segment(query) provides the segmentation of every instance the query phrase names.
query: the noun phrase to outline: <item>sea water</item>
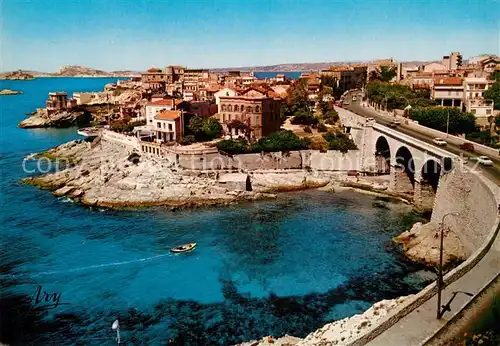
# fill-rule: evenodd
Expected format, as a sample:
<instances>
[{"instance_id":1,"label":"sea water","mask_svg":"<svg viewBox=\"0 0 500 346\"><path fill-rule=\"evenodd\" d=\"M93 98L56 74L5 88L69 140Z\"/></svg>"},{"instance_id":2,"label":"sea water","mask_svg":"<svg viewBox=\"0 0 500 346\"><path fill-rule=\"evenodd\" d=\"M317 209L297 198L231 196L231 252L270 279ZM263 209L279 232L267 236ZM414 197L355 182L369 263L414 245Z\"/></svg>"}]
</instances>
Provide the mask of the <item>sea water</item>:
<instances>
[{"instance_id":1,"label":"sea water","mask_svg":"<svg viewBox=\"0 0 500 346\"><path fill-rule=\"evenodd\" d=\"M362 312L377 301L417 292L425 283L414 273L420 269L404 260L391 243L391 238L408 228L416 218L407 205L353 192L334 193L311 191L281 194L277 200L246 203L223 207L173 211L161 207L138 210L117 211L83 207L66 199L53 197L50 192L19 184L19 180L27 176L22 163L25 156L77 138L76 129L19 129L17 124L37 107L42 107L49 91L99 91L113 79L91 78L41 78L31 81L1 81L0 87L24 91L22 95L0 97L1 191L0 284L2 330L0 341L10 344L116 344L112 323L119 319L121 340L126 344L226 345L270 335L278 336L288 334L303 337L326 323ZM171 254L171 247L189 242L198 242L197 249L187 254Z\"/></svg>"}]
</instances>

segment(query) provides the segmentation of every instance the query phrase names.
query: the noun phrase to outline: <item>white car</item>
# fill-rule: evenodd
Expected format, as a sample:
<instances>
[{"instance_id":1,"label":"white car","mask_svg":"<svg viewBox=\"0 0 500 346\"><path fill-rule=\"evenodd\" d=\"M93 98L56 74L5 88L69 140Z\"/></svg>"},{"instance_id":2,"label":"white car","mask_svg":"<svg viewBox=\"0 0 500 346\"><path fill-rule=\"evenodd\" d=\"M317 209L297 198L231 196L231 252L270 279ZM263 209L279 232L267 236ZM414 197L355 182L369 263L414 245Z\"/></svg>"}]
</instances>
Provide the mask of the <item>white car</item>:
<instances>
[{"instance_id":1,"label":"white car","mask_svg":"<svg viewBox=\"0 0 500 346\"><path fill-rule=\"evenodd\" d=\"M440 138L434 138L433 141L433 143L439 146L446 146L447 144L447 142Z\"/></svg>"},{"instance_id":2,"label":"white car","mask_svg":"<svg viewBox=\"0 0 500 346\"><path fill-rule=\"evenodd\" d=\"M479 164L487 166L492 166L493 164L493 162L486 156L480 156L476 158Z\"/></svg>"}]
</instances>

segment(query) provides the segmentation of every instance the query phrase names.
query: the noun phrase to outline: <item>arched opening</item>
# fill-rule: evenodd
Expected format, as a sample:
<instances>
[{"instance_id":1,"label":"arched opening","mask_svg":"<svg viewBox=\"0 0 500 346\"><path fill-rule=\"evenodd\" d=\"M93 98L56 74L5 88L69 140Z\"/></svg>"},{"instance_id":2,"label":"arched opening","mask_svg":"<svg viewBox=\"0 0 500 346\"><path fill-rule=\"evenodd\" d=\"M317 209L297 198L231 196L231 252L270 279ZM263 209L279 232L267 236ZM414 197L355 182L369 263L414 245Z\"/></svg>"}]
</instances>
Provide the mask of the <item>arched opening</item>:
<instances>
[{"instance_id":1,"label":"arched opening","mask_svg":"<svg viewBox=\"0 0 500 346\"><path fill-rule=\"evenodd\" d=\"M390 174L390 158L391 156L389 144L387 140L384 136L380 136L376 142L376 149L375 153L376 161L376 169L379 174Z\"/></svg>"},{"instance_id":2,"label":"arched opening","mask_svg":"<svg viewBox=\"0 0 500 346\"><path fill-rule=\"evenodd\" d=\"M421 183L422 187L425 185L432 187L433 192L436 193L438 185L441 172L441 165L437 161L433 160L429 160L425 162L422 168L422 179Z\"/></svg>"},{"instance_id":3,"label":"arched opening","mask_svg":"<svg viewBox=\"0 0 500 346\"><path fill-rule=\"evenodd\" d=\"M419 201L420 205L419 207L423 210L432 210L441 173L441 164L433 159L426 161L421 170L420 191Z\"/></svg>"},{"instance_id":4,"label":"arched opening","mask_svg":"<svg viewBox=\"0 0 500 346\"><path fill-rule=\"evenodd\" d=\"M400 147L396 153L395 190L398 191L408 193L413 193L414 186L415 180L415 167L413 157L409 149L403 146L404 147Z\"/></svg>"}]
</instances>

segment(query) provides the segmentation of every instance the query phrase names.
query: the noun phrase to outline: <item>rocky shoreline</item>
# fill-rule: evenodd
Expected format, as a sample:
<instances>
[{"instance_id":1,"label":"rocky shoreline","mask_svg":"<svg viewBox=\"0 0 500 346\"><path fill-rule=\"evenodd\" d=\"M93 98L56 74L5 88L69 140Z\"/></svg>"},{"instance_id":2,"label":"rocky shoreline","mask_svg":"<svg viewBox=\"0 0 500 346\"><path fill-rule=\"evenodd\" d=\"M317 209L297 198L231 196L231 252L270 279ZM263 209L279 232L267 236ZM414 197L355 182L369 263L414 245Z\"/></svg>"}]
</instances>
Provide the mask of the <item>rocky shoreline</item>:
<instances>
[{"instance_id":1,"label":"rocky shoreline","mask_svg":"<svg viewBox=\"0 0 500 346\"><path fill-rule=\"evenodd\" d=\"M81 140L72 141L41 153L31 155L24 160L43 158L63 168L50 173L26 178L21 182L53 191L55 197L66 197L87 206L117 209L157 206L165 206L174 211L180 208L225 205L246 201L277 198L276 192L315 188L331 192L352 189L370 194L381 195L399 199L410 204L409 196L387 192L385 183L347 177L341 178L310 171L271 172L255 172L247 174L251 179L252 192L220 184L220 177L225 173L192 171L180 169L175 163L159 157L143 155L127 148L102 140L98 137L93 143ZM304 339L287 336L275 340L270 337L242 344L246 346L267 345L344 345L363 335L376 325L377 321L387 315L406 302L406 297L376 303L363 314L328 324L309 335ZM403 249L410 259L422 262L419 258L424 258L429 254L414 244L406 243L397 237L393 241L403 243ZM398 237L415 239L417 245L424 244L428 234L409 236L422 224L417 224L414 228Z\"/></svg>"},{"instance_id":2,"label":"rocky shoreline","mask_svg":"<svg viewBox=\"0 0 500 346\"><path fill-rule=\"evenodd\" d=\"M123 208L157 206L162 205L174 208L213 205L221 205L244 201L276 198L275 192L299 190L324 186L328 184L328 179L305 172L296 172L288 174L259 174L252 177L252 192L221 186L218 182L218 173L206 173L186 171L177 168L174 164L155 157L142 157L138 154L117 145L103 141L94 146L90 142L76 140L38 154L32 154L27 159L45 158L54 162L54 167L64 168L44 175L25 178L22 182L42 188L52 190L54 195L58 197L65 196L85 205L112 208Z\"/></svg>"},{"instance_id":3,"label":"rocky shoreline","mask_svg":"<svg viewBox=\"0 0 500 346\"><path fill-rule=\"evenodd\" d=\"M49 114L45 108L38 108L35 112L31 113L30 117L20 122L19 125L20 128L40 128L51 127L62 128L74 126L77 122L79 118L83 117L83 112L70 111L72 112L65 111Z\"/></svg>"}]
</instances>

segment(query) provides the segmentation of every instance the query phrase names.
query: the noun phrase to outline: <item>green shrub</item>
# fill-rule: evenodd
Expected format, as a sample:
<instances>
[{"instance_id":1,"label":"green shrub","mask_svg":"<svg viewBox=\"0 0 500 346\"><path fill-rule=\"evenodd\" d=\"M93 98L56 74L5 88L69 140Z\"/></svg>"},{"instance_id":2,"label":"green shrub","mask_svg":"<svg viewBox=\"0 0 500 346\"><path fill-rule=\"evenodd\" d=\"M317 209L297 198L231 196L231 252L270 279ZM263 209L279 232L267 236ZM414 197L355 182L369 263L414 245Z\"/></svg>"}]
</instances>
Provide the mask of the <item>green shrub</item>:
<instances>
[{"instance_id":1,"label":"green shrub","mask_svg":"<svg viewBox=\"0 0 500 346\"><path fill-rule=\"evenodd\" d=\"M217 149L221 152L225 154L232 155L247 153L248 152L250 148L247 140L245 139L239 139L235 140L229 139L231 140L223 140L217 143Z\"/></svg>"},{"instance_id":2,"label":"green shrub","mask_svg":"<svg viewBox=\"0 0 500 346\"><path fill-rule=\"evenodd\" d=\"M312 113L308 111L301 110L297 112L296 112L294 116L291 120L292 125L293 124L306 125L315 125L320 121L315 117L314 117Z\"/></svg>"},{"instance_id":3,"label":"green shrub","mask_svg":"<svg viewBox=\"0 0 500 346\"><path fill-rule=\"evenodd\" d=\"M307 149L310 142L307 138L301 138L295 135L292 131L286 130L281 130L283 131L276 132L266 137L260 138L252 147L252 152L276 152L283 151L302 150Z\"/></svg>"},{"instance_id":4,"label":"green shrub","mask_svg":"<svg viewBox=\"0 0 500 346\"><path fill-rule=\"evenodd\" d=\"M318 124L317 128L318 132L327 132L328 130L328 129L325 124L321 123L319 124Z\"/></svg>"},{"instance_id":5,"label":"green shrub","mask_svg":"<svg viewBox=\"0 0 500 346\"><path fill-rule=\"evenodd\" d=\"M323 115L324 122L327 124L331 125L335 124L339 120L339 116L337 112L334 110L329 111Z\"/></svg>"},{"instance_id":6,"label":"green shrub","mask_svg":"<svg viewBox=\"0 0 500 346\"><path fill-rule=\"evenodd\" d=\"M425 126L444 132L448 129L449 133L454 134L472 133L476 131L475 118L472 114L463 112L456 108L432 107L422 108L412 110L411 117L414 120L418 121L419 124Z\"/></svg>"},{"instance_id":7,"label":"green shrub","mask_svg":"<svg viewBox=\"0 0 500 346\"><path fill-rule=\"evenodd\" d=\"M356 150L358 149L356 145L346 134L333 132L331 131L323 135L323 138L327 141L329 150L338 150L346 154L348 150Z\"/></svg>"},{"instance_id":8,"label":"green shrub","mask_svg":"<svg viewBox=\"0 0 500 346\"><path fill-rule=\"evenodd\" d=\"M188 136L183 136L179 141L180 144L183 145L187 145L192 144L196 142L196 140L195 136L191 135L186 135Z\"/></svg>"}]
</instances>

